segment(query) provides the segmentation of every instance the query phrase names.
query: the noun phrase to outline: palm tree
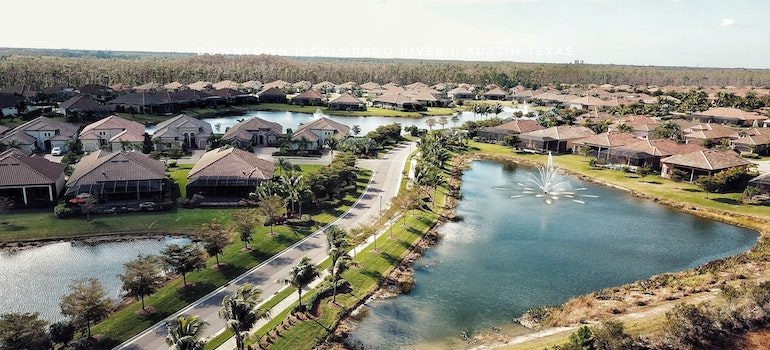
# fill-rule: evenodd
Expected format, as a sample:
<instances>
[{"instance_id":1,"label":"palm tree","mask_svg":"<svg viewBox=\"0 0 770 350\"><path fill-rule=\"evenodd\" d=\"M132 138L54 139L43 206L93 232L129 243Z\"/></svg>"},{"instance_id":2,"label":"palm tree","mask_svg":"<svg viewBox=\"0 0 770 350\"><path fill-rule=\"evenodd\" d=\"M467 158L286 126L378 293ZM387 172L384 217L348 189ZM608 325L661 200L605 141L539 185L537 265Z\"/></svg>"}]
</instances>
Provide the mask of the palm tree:
<instances>
[{"instance_id":1,"label":"palm tree","mask_svg":"<svg viewBox=\"0 0 770 350\"><path fill-rule=\"evenodd\" d=\"M454 113L451 118L452 126L455 127L460 118L458 113Z\"/></svg>"},{"instance_id":2,"label":"palm tree","mask_svg":"<svg viewBox=\"0 0 770 350\"><path fill-rule=\"evenodd\" d=\"M259 296L261 295L261 291L250 284L245 284L233 295L228 295L223 299L222 306L219 311L219 316L227 322L227 326L235 335L237 349L244 350L244 341L249 332L259 320L270 316L269 311L263 310L257 308Z\"/></svg>"},{"instance_id":3,"label":"palm tree","mask_svg":"<svg viewBox=\"0 0 770 350\"><path fill-rule=\"evenodd\" d=\"M299 300L299 310L303 310L301 296L302 298L302 288L319 276L318 272L308 257L303 257L299 263L291 269L289 278L285 279L284 283L291 285L296 288L297 288Z\"/></svg>"},{"instance_id":4,"label":"palm tree","mask_svg":"<svg viewBox=\"0 0 770 350\"><path fill-rule=\"evenodd\" d=\"M326 235L327 245L331 262L330 271L332 275L333 291L333 296L332 303L336 304L337 284L338 286L339 274L347 267L350 257L346 252L348 245L346 232L337 226L333 225L326 230Z\"/></svg>"},{"instance_id":5,"label":"palm tree","mask_svg":"<svg viewBox=\"0 0 770 350\"><path fill-rule=\"evenodd\" d=\"M497 118L499 114L503 112L504 108L503 107L500 103L498 103L493 107L491 108L491 112L493 112L494 113L496 118Z\"/></svg>"},{"instance_id":6,"label":"palm tree","mask_svg":"<svg viewBox=\"0 0 770 350\"><path fill-rule=\"evenodd\" d=\"M295 205L301 198L304 183L304 178L301 174L296 176L281 176L280 180L287 195L287 199L291 202L291 211L294 212ZM301 216L301 210L300 213Z\"/></svg>"},{"instance_id":7,"label":"palm tree","mask_svg":"<svg viewBox=\"0 0 770 350\"><path fill-rule=\"evenodd\" d=\"M168 330L168 334L166 341L170 346L169 350L202 350L205 346L206 342L200 339L202 331L206 327L207 323L199 318L198 316L193 315L189 316L178 316L175 321L170 322L167 326Z\"/></svg>"},{"instance_id":8,"label":"palm tree","mask_svg":"<svg viewBox=\"0 0 770 350\"><path fill-rule=\"evenodd\" d=\"M359 135L361 131L361 127L358 125L353 125L351 129L351 130L355 136L357 136Z\"/></svg>"},{"instance_id":9,"label":"palm tree","mask_svg":"<svg viewBox=\"0 0 770 350\"><path fill-rule=\"evenodd\" d=\"M332 160L334 156L334 151L338 148L339 144L339 140L338 139L333 137L329 137L324 141L331 151L331 156Z\"/></svg>"}]
</instances>

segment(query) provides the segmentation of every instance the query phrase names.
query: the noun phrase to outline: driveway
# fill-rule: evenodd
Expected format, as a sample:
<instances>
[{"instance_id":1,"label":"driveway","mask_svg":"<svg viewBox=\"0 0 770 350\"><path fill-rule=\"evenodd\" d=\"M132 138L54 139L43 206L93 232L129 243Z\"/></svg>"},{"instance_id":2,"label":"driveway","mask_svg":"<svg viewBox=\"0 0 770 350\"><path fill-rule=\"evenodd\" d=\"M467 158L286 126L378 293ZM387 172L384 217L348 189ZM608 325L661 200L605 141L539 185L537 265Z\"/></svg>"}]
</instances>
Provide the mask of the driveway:
<instances>
[{"instance_id":1,"label":"driveway","mask_svg":"<svg viewBox=\"0 0 770 350\"><path fill-rule=\"evenodd\" d=\"M280 158L284 158L292 164L303 164L326 165L330 164L332 159L330 151L324 148L320 157L303 157L283 156ZM275 147L255 147L254 153L260 157L267 160L274 161L277 157L272 154L280 150Z\"/></svg>"},{"instance_id":2,"label":"driveway","mask_svg":"<svg viewBox=\"0 0 770 350\"><path fill-rule=\"evenodd\" d=\"M327 251L325 237L321 229L259 265L168 318L169 320L181 315L197 315L209 324L202 334L204 338L218 333L226 327L225 323L218 315L219 308L224 297L234 292L244 284L250 283L262 290L262 294L266 300L286 286L279 282L287 277L291 268L306 256L317 264L327 258ZM390 151L382 159L359 160L358 165L374 172L369 184L357 202L346 212L336 219L333 223L346 229L373 223L379 215L381 210L385 210L399 190L404 163L414 145L402 144ZM162 321L120 345L115 349L167 349L165 341L167 333L165 321Z\"/></svg>"},{"instance_id":3,"label":"driveway","mask_svg":"<svg viewBox=\"0 0 770 350\"><path fill-rule=\"evenodd\" d=\"M193 149L190 157L185 157L177 159L177 164L195 164L199 161L202 156L206 151L201 149Z\"/></svg>"},{"instance_id":4,"label":"driveway","mask_svg":"<svg viewBox=\"0 0 770 350\"><path fill-rule=\"evenodd\" d=\"M52 162L59 163L61 163L63 156L54 156L50 154L45 154L44 157L44 159L46 159Z\"/></svg>"},{"instance_id":5,"label":"driveway","mask_svg":"<svg viewBox=\"0 0 770 350\"><path fill-rule=\"evenodd\" d=\"M764 160L766 161L762 161L754 160L753 163L755 163L760 174L766 174L770 173L770 161Z\"/></svg>"}]
</instances>

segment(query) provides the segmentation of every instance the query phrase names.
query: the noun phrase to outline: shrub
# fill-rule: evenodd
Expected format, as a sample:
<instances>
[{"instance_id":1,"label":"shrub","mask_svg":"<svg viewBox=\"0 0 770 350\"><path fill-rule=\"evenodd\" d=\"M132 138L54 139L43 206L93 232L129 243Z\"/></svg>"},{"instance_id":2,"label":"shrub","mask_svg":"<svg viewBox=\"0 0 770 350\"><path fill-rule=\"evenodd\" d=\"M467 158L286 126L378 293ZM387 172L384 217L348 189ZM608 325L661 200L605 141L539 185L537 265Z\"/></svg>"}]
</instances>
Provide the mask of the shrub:
<instances>
[{"instance_id":1,"label":"shrub","mask_svg":"<svg viewBox=\"0 0 770 350\"><path fill-rule=\"evenodd\" d=\"M149 157L157 160L161 158L161 152L156 150L149 152Z\"/></svg>"},{"instance_id":2,"label":"shrub","mask_svg":"<svg viewBox=\"0 0 770 350\"><path fill-rule=\"evenodd\" d=\"M176 145L172 145L168 153L169 158L174 159L178 159L184 156L184 151L180 147Z\"/></svg>"},{"instance_id":3,"label":"shrub","mask_svg":"<svg viewBox=\"0 0 770 350\"><path fill-rule=\"evenodd\" d=\"M177 161L173 160L172 160L167 163L167 165L170 169L171 168L177 167Z\"/></svg>"},{"instance_id":4,"label":"shrub","mask_svg":"<svg viewBox=\"0 0 770 350\"><path fill-rule=\"evenodd\" d=\"M730 169L724 170L710 176L700 176L695 182L708 192L728 192L743 191L748 182L753 176L746 169L740 168L734 168Z\"/></svg>"},{"instance_id":5,"label":"shrub","mask_svg":"<svg viewBox=\"0 0 770 350\"><path fill-rule=\"evenodd\" d=\"M65 218L73 215L72 210L63 203L58 203L54 208L54 213L57 218Z\"/></svg>"},{"instance_id":6,"label":"shrub","mask_svg":"<svg viewBox=\"0 0 770 350\"><path fill-rule=\"evenodd\" d=\"M638 167L636 171L637 174L643 177L649 175L653 173L653 172L652 168L648 167Z\"/></svg>"},{"instance_id":7,"label":"shrub","mask_svg":"<svg viewBox=\"0 0 770 350\"><path fill-rule=\"evenodd\" d=\"M666 314L666 322L664 328L663 339L670 345L681 348L700 348L709 347L712 341L720 338L721 332L716 326L716 317L707 307L688 304L682 304L676 306Z\"/></svg>"}]
</instances>

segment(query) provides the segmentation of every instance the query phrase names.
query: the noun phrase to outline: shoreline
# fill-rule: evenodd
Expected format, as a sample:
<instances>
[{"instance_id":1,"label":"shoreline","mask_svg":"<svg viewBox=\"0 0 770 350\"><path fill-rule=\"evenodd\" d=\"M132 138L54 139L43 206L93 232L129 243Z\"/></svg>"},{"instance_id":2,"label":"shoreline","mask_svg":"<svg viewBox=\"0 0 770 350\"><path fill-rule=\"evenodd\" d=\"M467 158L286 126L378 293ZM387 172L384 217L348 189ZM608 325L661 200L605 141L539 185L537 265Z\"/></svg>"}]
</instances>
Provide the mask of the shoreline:
<instances>
[{"instance_id":1,"label":"shoreline","mask_svg":"<svg viewBox=\"0 0 770 350\"><path fill-rule=\"evenodd\" d=\"M348 314L342 317L331 333L327 336L327 340L334 340L346 348L344 340L355 328L355 323L358 319L356 314L360 313L365 317L367 312L362 313L360 309L371 300L397 297L401 294L408 293L399 291L394 283L406 271L410 277L414 262L420 258L425 250L436 244L441 237L436 230L444 223L453 218L456 206L460 202L457 198L462 181L462 175L473 161L485 160L518 164L529 166L541 166L541 162L518 158L513 155L495 155L477 151L456 156L451 162L452 172L448 182L451 193L448 197L453 203L448 202L444 213L429 231L414 245L415 249L384 279L385 283L379 286ZM705 267L709 267L731 259L740 259L752 253L764 239L770 236L770 220L744 214L737 215L733 213L707 208L703 208L689 203L662 198L614 184L607 181L575 172L564 168L559 168L564 172L585 181L620 190L634 197L653 201L684 213L752 230L758 235L757 241L748 250L735 255L710 261L693 268L654 275L644 279L617 286L612 286L586 294L570 298L563 306L573 299L589 297L605 290L616 289L655 279L660 276L667 276L691 273ZM496 336L489 335L489 331L479 330L471 334L466 342L468 348L500 347L509 344L510 339L533 337L537 334L549 334L549 329L567 329L575 325L558 325L543 327L539 324L534 324L535 328L523 326L531 331L521 335L507 337L501 333ZM675 299L663 301L653 307L658 307L678 301ZM623 312L620 316L628 316L645 311ZM691 294L697 297L711 290L705 290ZM431 242L423 242L430 237ZM524 325L520 322L510 324ZM451 342L452 338L444 339ZM381 293L382 297L376 298Z\"/></svg>"},{"instance_id":2,"label":"shoreline","mask_svg":"<svg viewBox=\"0 0 770 350\"><path fill-rule=\"evenodd\" d=\"M74 245L96 245L104 243L126 242L131 241L147 239L161 239L166 237L185 238L190 238L188 235L175 233L147 232L136 232L116 233L108 233L93 235L85 235L62 238L50 238L22 241L0 242L0 253L5 252L15 252L40 247L51 244L68 242Z\"/></svg>"}]
</instances>

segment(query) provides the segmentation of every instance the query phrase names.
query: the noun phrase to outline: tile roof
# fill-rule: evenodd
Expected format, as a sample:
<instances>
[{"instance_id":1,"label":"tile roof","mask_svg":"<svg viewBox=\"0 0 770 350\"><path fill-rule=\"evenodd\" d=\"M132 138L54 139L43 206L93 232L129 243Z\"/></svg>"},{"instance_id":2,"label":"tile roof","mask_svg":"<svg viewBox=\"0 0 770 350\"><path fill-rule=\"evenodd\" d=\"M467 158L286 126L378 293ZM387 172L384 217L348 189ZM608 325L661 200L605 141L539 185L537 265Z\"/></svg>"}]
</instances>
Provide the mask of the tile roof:
<instances>
[{"instance_id":1,"label":"tile roof","mask_svg":"<svg viewBox=\"0 0 770 350\"><path fill-rule=\"evenodd\" d=\"M144 125L140 123L124 119L116 115L112 115L90 124L84 127L80 134L80 139L91 140L102 138L98 134L97 130L121 130L123 131L116 135L109 141L129 141L133 142L143 140L145 131Z\"/></svg>"},{"instance_id":2,"label":"tile roof","mask_svg":"<svg viewBox=\"0 0 770 350\"><path fill-rule=\"evenodd\" d=\"M358 105L363 103L362 101L355 97L347 93L343 93L345 94L342 94L338 97L330 101L329 104L339 104Z\"/></svg>"},{"instance_id":3,"label":"tile roof","mask_svg":"<svg viewBox=\"0 0 770 350\"><path fill-rule=\"evenodd\" d=\"M607 132L587 137L575 142L578 144L582 144L591 146L612 147L616 147L623 146L628 144L637 142L639 140L634 135L627 133Z\"/></svg>"},{"instance_id":4,"label":"tile roof","mask_svg":"<svg viewBox=\"0 0 770 350\"><path fill-rule=\"evenodd\" d=\"M534 120L515 120L499 125L490 127L482 128L481 130L489 132L500 131L512 131L518 133L524 133L529 132L546 129Z\"/></svg>"},{"instance_id":5,"label":"tile roof","mask_svg":"<svg viewBox=\"0 0 770 350\"><path fill-rule=\"evenodd\" d=\"M62 102L59 106L60 108L69 109L74 109L92 111L107 111L111 110L111 108L96 101L84 95L77 95L79 96L74 96L66 101Z\"/></svg>"},{"instance_id":6,"label":"tile roof","mask_svg":"<svg viewBox=\"0 0 770 350\"><path fill-rule=\"evenodd\" d=\"M23 144L30 144L35 142L35 139L27 134L26 131L55 131L57 135L60 135L68 139L73 139L77 136L78 126L41 116L22 124L11 130L6 132L2 138L0 138L0 142L10 142L15 140Z\"/></svg>"},{"instance_id":7,"label":"tile roof","mask_svg":"<svg viewBox=\"0 0 770 350\"><path fill-rule=\"evenodd\" d=\"M166 175L166 169L164 164L158 160L151 159L143 153L132 151L108 152L109 151L99 150L83 157L76 165L74 171L67 181L67 187L110 181L135 180L151 180L155 179L160 180L165 179Z\"/></svg>"},{"instance_id":8,"label":"tile roof","mask_svg":"<svg viewBox=\"0 0 770 350\"><path fill-rule=\"evenodd\" d=\"M692 115L701 116L713 117L718 118L744 121L763 120L768 119L768 117L752 112L746 112L736 108L719 107L715 107L701 112L696 112Z\"/></svg>"},{"instance_id":9,"label":"tile roof","mask_svg":"<svg viewBox=\"0 0 770 350\"><path fill-rule=\"evenodd\" d=\"M573 140L591 136L596 134L590 129L585 127L566 125L561 125L545 129L524 133L522 133L520 137L526 137L534 139L551 140Z\"/></svg>"},{"instance_id":10,"label":"tile roof","mask_svg":"<svg viewBox=\"0 0 770 350\"><path fill-rule=\"evenodd\" d=\"M752 163L740 157L736 152L728 150L727 151L713 150L701 150L689 153L674 155L660 160L664 163L698 169L711 170L721 170L734 167L751 165Z\"/></svg>"},{"instance_id":11,"label":"tile roof","mask_svg":"<svg viewBox=\"0 0 770 350\"><path fill-rule=\"evenodd\" d=\"M0 186L39 185L43 185L55 183L62 175L67 165L52 162L40 156L29 156L16 149L10 149L0 154Z\"/></svg>"},{"instance_id":12,"label":"tile roof","mask_svg":"<svg viewBox=\"0 0 770 350\"><path fill-rule=\"evenodd\" d=\"M308 130L330 130L335 131L337 137L347 137L350 131L350 127L330 119L326 117L321 117L304 124L301 124L297 129L297 131Z\"/></svg>"},{"instance_id":13,"label":"tile roof","mask_svg":"<svg viewBox=\"0 0 770 350\"><path fill-rule=\"evenodd\" d=\"M695 143L685 144L668 139L647 139L627 144L617 148L618 150L638 152L641 152L656 156L666 157L677 154L685 154L705 149L703 147Z\"/></svg>"},{"instance_id":14,"label":"tile roof","mask_svg":"<svg viewBox=\"0 0 770 350\"><path fill-rule=\"evenodd\" d=\"M231 140L235 139L247 141L252 139L252 131L271 131L276 134L282 134L282 126L277 123L268 121L257 117L254 117L249 119L239 122L227 130L222 138L224 140Z\"/></svg>"},{"instance_id":15,"label":"tile roof","mask_svg":"<svg viewBox=\"0 0 770 350\"><path fill-rule=\"evenodd\" d=\"M274 163L270 161L260 158L253 153L235 148L217 148L205 153L190 171L188 175L188 179L192 179L203 176L209 177L220 176L229 176L250 179L268 179L272 178L274 171Z\"/></svg>"},{"instance_id":16,"label":"tile roof","mask_svg":"<svg viewBox=\"0 0 770 350\"><path fill-rule=\"evenodd\" d=\"M224 80L219 82L211 85L215 90L226 89L224 88L236 90L241 88L241 84L238 83L230 80Z\"/></svg>"},{"instance_id":17,"label":"tile roof","mask_svg":"<svg viewBox=\"0 0 770 350\"><path fill-rule=\"evenodd\" d=\"M192 125L198 128L200 134L212 134L212 128L209 123L189 116L185 114L180 114L174 117L157 124L153 137L178 138L183 137L183 134L178 131L181 126Z\"/></svg>"}]
</instances>

